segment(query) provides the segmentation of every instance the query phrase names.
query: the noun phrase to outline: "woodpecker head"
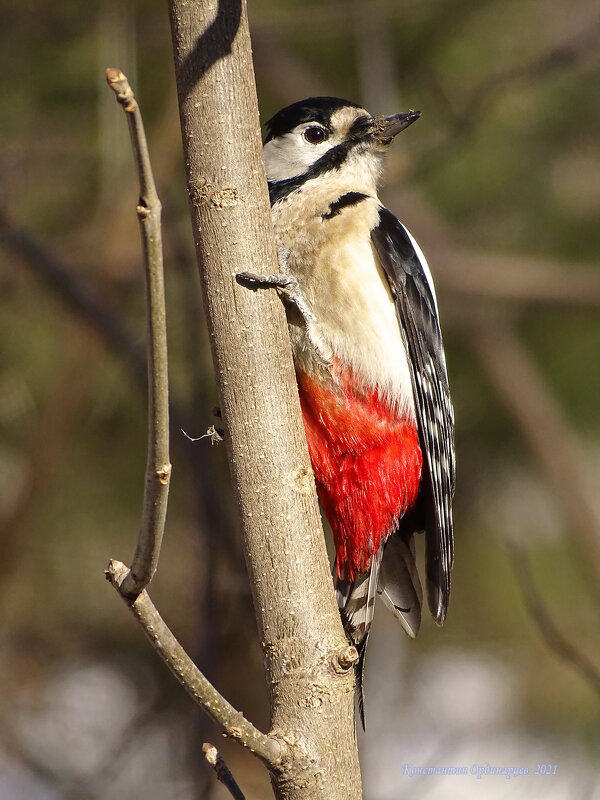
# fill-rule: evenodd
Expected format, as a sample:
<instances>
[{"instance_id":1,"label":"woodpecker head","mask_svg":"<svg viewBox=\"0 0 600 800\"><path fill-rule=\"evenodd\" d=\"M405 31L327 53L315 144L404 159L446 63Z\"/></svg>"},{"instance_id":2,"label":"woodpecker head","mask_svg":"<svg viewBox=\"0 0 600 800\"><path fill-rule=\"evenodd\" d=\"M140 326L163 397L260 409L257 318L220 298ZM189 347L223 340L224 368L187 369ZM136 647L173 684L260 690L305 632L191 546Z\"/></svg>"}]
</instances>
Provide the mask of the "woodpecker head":
<instances>
[{"instance_id":1,"label":"woodpecker head","mask_svg":"<svg viewBox=\"0 0 600 800\"><path fill-rule=\"evenodd\" d=\"M268 180L272 182L291 181L299 186L313 178L342 181L374 192L380 173L383 154L395 136L419 118L420 111L410 111L390 116L373 116L353 102L331 97L315 97L292 104L280 111L268 121L264 152Z\"/></svg>"}]
</instances>

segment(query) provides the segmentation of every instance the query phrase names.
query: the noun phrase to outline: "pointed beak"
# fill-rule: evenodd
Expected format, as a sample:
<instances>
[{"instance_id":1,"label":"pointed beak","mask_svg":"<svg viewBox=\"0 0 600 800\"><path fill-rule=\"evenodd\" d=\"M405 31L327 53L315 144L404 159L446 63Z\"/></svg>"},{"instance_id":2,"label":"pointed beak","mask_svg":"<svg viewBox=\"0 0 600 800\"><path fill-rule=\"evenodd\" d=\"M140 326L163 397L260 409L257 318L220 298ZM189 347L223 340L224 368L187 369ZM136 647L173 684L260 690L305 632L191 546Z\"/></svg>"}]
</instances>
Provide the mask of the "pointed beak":
<instances>
[{"instance_id":1,"label":"pointed beak","mask_svg":"<svg viewBox=\"0 0 600 800\"><path fill-rule=\"evenodd\" d=\"M383 145L388 145L396 135L408 127L420 117L421 111L410 110L410 111L396 114L388 117L380 116L374 118L371 133L374 140Z\"/></svg>"}]
</instances>

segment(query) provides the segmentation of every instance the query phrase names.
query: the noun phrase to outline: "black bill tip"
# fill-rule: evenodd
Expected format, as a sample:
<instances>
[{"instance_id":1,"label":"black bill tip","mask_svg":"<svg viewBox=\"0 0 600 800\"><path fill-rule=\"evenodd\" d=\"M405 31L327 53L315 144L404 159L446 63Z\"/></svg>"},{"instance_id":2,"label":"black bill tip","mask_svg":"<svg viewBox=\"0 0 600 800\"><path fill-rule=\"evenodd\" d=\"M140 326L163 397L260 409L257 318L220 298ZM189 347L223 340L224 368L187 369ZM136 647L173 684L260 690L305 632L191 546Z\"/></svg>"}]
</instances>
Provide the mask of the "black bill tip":
<instances>
[{"instance_id":1,"label":"black bill tip","mask_svg":"<svg viewBox=\"0 0 600 800\"><path fill-rule=\"evenodd\" d=\"M373 124L372 134L375 139L382 144L389 144L396 135L407 128L420 117L421 112L416 110L408 110L410 111L400 113L386 117L382 116L374 117Z\"/></svg>"}]
</instances>

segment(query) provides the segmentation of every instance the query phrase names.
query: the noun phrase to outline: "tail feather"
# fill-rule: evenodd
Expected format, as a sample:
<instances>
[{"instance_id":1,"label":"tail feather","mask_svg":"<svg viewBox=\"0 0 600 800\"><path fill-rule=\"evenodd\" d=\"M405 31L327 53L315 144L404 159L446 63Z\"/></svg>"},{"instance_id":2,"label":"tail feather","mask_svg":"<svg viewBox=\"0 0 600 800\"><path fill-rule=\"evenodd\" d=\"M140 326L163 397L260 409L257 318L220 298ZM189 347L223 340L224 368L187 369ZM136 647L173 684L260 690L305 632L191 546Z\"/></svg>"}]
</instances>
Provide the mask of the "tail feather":
<instances>
[{"instance_id":1,"label":"tail feather","mask_svg":"<svg viewBox=\"0 0 600 800\"><path fill-rule=\"evenodd\" d=\"M398 529L389 538L385 544L372 559L369 572L357 574L352 581L335 574L335 587L337 600L345 630L349 639L357 648L359 656L356 668L356 677L358 710L363 729L365 725L363 681L367 641L374 614L375 599L378 593L399 620L406 633L412 638L416 637L420 626L423 595L416 565L414 536L404 534Z\"/></svg>"},{"instance_id":2,"label":"tail feather","mask_svg":"<svg viewBox=\"0 0 600 800\"><path fill-rule=\"evenodd\" d=\"M378 583L378 578L383 552L383 547L372 559L370 571L357 574L352 582L336 575L335 582L336 597L343 618L346 631L353 644L358 648L368 634L372 622Z\"/></svg>"},{"instance_id":3,"label":"tail feather","mask_svg":"<svg viewBox=\"0 0 600 800\"><path fill-rule=\"evenodd\" d=\"M352 582L336 575L335 582L336 595L345 630L349 639L356 647L359 654L359 659L356 666L356 680L358 709L363 731L365 727L363 682L367 640L373 617L378 584L378 579L383 552L383 547L372 559L371 566L369 572L357 574Z\"/></svg>"},{"instance_id":4,"label":"tail feather","mask_svg":"<svg viewBox=\"0 0 600 800\"><path fill-rule=\"evenodd\" d=\"M365 721L364 694L364 674L368 636L368 633L358 647L359 659L356 666L356 692L359 715L363 731L366 729Z\"/></svg>"},{"instance_id":5,"label":"tail feather","mask_svg":"<svg viewBox=\"0 0 600 800\"><path fill-rule=\"evenodd\" d=\"M377 591L390 610L396 615L405 631L411 638L415 638L420 628L423 593L416 565L414 536L408 536L408 541L397 531L388 540L383 549L383 557L379 574Z\"/></svg>"}]
</instances>

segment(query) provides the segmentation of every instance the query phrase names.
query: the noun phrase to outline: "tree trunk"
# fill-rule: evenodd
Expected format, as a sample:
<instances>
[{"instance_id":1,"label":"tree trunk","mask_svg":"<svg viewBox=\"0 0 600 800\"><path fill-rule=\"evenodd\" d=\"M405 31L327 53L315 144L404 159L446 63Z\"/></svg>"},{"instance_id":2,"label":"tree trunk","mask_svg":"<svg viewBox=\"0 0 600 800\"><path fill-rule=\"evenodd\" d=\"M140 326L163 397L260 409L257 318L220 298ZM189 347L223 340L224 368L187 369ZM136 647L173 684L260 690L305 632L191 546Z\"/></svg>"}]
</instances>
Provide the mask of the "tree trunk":
<instances>
[{"instance_id":1,"label":"tree trunk","mask_svg":"<svg viewBox=\"0 0 600 800\"><path fill-rule=\"evenodd\" d=\"M301 417L283 306L273 290L251 290L236 284L235 274L242 271L257 273L278 272L265 176L245 1L237 0L169 1L189 197L195 240L235 495L238 502L245 550L265 664L271 708L271 734L281 742L286 756L271 774L277 799L359 800L361 788L354 728L354 684L352 660L335 601Z\"/></svg>"}]
</instances>

